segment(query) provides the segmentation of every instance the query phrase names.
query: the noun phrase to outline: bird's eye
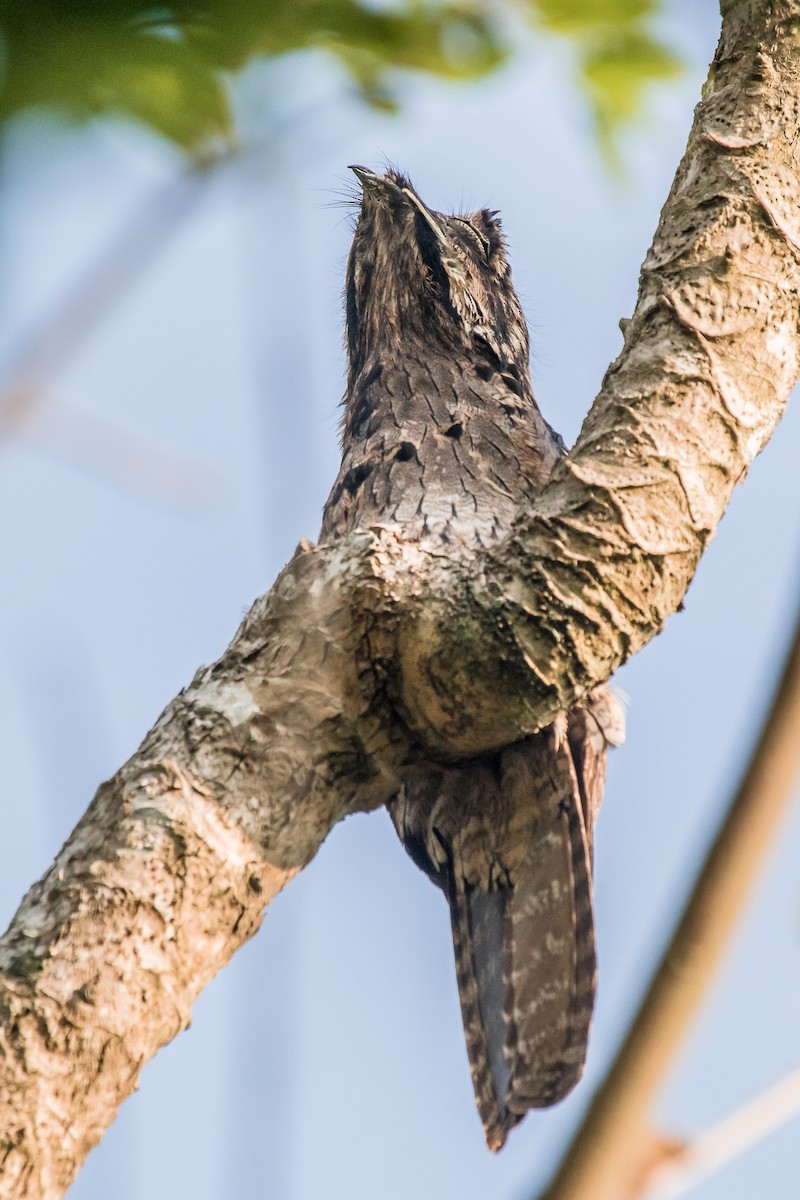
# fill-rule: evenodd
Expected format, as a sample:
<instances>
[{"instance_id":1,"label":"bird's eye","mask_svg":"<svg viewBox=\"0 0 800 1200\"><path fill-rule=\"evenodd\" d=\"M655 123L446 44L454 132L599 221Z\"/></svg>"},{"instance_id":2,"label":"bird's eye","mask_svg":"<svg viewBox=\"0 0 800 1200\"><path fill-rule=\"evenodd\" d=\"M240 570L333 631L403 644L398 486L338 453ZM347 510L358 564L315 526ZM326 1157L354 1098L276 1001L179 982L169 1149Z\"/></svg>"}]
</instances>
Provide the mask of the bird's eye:
<instances>
[{"instance_id":1,"label":"bird's eye","mask_svg":"<svg viewBox=\"0 0 800 1200\"><path fill-rule=\"evenodd\" d=\"M490 261L491 255L491 244L488 238L470 221L464 218L455 217L455 219L459 226L469 231L471 238L477 245L480 249L486 261Z\"/></svg>"}]
</instances>

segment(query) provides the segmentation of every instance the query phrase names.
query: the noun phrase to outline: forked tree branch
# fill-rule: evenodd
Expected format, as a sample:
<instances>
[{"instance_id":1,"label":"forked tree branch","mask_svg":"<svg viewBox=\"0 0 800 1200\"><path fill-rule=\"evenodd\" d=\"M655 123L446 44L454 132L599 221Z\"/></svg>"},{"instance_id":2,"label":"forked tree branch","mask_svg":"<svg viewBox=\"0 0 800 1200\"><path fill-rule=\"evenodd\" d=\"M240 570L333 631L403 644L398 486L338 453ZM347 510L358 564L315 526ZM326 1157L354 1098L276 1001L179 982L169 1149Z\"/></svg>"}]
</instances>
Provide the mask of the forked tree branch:
<instances>
[{"instance_id":1,"label":"forked tree branch","mask_svg":"<svg viewBox=\"0 0 800 1200\"><path fill-rule=\"evenodd\" d=\"M799 1L738 0L725 6L722 39L684 157L644 268L640 294L621 355L611 369L571 455L532 511L523 513L505 542L464 569L403 541L401 529L375 528L322 547L303 546L266 597L256 602L225 655L172 702L131 760L104 786L47 874L27 895L0 948L0 1197L59 1197L134 1085L144 1062L185 1025L197 993L257 926L265 903L313 854L338 819L388 800L409 764L429 756L460 756L507 743L546 724L644 644L676 609L737 482L773 432L798 373L798 255L800 244L796 139L800 124Z\"/></svg>"}]
</instances>

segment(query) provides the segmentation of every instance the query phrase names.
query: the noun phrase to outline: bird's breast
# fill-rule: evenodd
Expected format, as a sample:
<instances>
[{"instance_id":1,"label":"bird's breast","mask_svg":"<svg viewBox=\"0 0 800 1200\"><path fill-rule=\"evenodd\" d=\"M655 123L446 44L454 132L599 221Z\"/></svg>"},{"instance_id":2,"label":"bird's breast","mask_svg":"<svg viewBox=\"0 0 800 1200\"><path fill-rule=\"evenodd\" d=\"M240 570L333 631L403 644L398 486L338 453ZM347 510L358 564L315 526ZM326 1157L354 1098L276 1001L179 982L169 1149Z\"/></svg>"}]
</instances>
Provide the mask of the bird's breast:
<instances>
[{"instance_id":1,"label":"bird's breast","mask_svg":"<svg viewBox=\"0 0 800 1200\"><path fill-rule=\"evenodd\" d=\"M536 406L529 388L483 363L467 364L418 356L400 363L371 361L353 384L347 400L341 469L326 506L322 532L324 540L370 524L399 524L407 537L466 553L490 545L507 531L522 504L543 487L558 456L558 444Z\"/></svg>"}]
</instances>

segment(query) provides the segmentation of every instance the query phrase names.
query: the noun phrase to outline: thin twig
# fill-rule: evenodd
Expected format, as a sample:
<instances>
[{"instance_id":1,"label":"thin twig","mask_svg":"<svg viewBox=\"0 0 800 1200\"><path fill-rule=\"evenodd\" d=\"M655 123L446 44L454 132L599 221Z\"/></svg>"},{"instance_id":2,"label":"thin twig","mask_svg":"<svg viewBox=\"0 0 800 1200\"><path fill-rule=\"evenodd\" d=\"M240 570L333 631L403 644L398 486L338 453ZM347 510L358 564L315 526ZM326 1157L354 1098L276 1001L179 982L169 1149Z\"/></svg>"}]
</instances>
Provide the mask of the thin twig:
<instances>
[{"instance_id":1,"label":"thin twig","mask_svg":"<svg viewBox=\"0 0 800 1200\"><path fill-rule=\"evenodd\" d=\"M19 435L21 443L88 473L113 486L152 503L192 514L207 512L219 501L224 491L222 477L211 462L199 455L173 448L162 441L98 413L62 404L56 397L40 420L34 413Z\"/></svg>"},{"instance_id":2,"label":"thin twig","mask_svg":"<svg viewBox=\"0 0 800 1200\"><path fill-rule=\"evenodd\" d=\"M128 293L131 287L145 272L200 198L215 172L229 161L229 157L221 157L208 164L197 164L183 171L153 193L101 251L79 281L70 287L39 327L24 343L7 373L4 388L13 388L23 381L49 379L64 368L98 325ZM7 433L4 423L0 436Z\"/></svg>"},{"instance_id":3,"label":"thin twig","mask_svg":"<svg viewBox=\"0 0 800 1200\"><path fill-rule=\"evenodd\" d=\"M649 1116L658 1091L710 985L790 799L800 763L800 621L784 669L759 739L729 811L701 869L686 908L624 1042L542 1200L627 1200L641 1195L653 1171L673 1154L652 1134Z\"/></svg>"},{"instance_id":4,"label":"thin twig","mask_svg":"<svg viewBox=\"0 0 800 1200\"><path fill-rule=\"evenodd\" d=\"M257 184L279 138L291 132L293 126L329 106L315 105L295 114L241 151L223 153L205 161L196 160L154 192L120 229L20 347L0 386L0 448L15 436L99 474L108 481L142 494L149 499L190 510L205 508L220 491L220 481L210 465L114 425L111 420L56 406L52 386L99 326L145 274L207 193L210 182L235 169L250 186Z\"/></svg>"},{"instance_id":5,"label":"thin twig","mask_svg":"<svg viewBox=\"0 0 800 1200\"><path fill-rule=\"evenodd\" d=\"M145 493L147 498L192 510L207 506L209 498L220 491L212 468L192 457L159 445L154 439L132 434L105 418L54 405L52 385L100 324L125 297L154 261L205 193L207 183L221 166L231 161L229 156L186 169L153 194L101 252L79 281L64 296L22 346L10 368L0 393L0 447L11 438L20 436L94 470L126 488Z\"/></svg>"},{"instance_id":6,"label":"thin twig","mask_svg":"<svg viewBox=\"0 0 800 1200\"><path fill-rule=\"evenodd\" d=\"M800 1066L755 1098L703 1133L693 1138L673 1160L657 1170L654 1176L650 1200L671 1200L686 1193L707 1177L747 1151L786 1123L800 1114Z\"/></svg>"},{"instance_id":7,"label":"thin twig","mask_svg":"<svg viewBox=\"0 0 800 1200\"><path fill-rule=\"evenodd\" d=\"M48 398L45 385L64 369L104 318L123 300L137 280L143 276L207 191L210 183L233 169L245 178L258 182L265 163L269 165L276 142L317 113L330 110L330 101L307 106L276 125L262 139L252 141L244 150L229 150L204 160L196 159L148 197L142 205L101 251L81 279L71 286L41 324L24 343L10 365L0 389L0 445L25 421L31 408Z\"/></svg>"}]
</instances>

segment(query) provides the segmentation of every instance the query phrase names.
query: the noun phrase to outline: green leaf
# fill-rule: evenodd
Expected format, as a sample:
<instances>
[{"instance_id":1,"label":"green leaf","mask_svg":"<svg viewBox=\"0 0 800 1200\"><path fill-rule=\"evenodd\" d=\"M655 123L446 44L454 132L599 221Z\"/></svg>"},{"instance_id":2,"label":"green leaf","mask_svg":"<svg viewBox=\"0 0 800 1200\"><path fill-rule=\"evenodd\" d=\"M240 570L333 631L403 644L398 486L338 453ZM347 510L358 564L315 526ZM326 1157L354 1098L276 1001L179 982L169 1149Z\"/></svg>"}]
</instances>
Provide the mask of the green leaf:
<instances>
[{"instance_id":1,"label":"green leaf","mask_svg":"<svg viewBox=\"0 0 800 1200\"><path fill-rule=\"evenodd\" d=\"M228 100L223 78L181 38L141 30L128 23L85 19L81 21L52 14L47 22L35 22L28 11L26 18L3 20L6 68L0 99L0 119L27 108L47 106L80 120L108 112L133 116L191 150L210 137L232 138Z\"/></svg>"},{"instance_id":2,"label":"green leaf","mask_svg":"<svg viewBox=\"0 0 800 1200\"><path fill-rule=\"evenodd\" d=\"M655 0L530 0L530 7L534 10L540 24L554 33L571 36L609 27L629 26L643 22L653 16L657 7Z\"/></svg>"},{"instance_id":3,"label":"green leaf","mask_svg":"<svg viewBox=\"0 0 800 1200\"><path fill-rule=\"evenodd\" d=\"M517 0L406 0L377 4L375 0L168 0L164 3L141 0L0 0L0 122L27 108L47 106L79 120L103 113L128 113L193 152L212 139L233 139L228 96L230 76L255 58L271 58L310 49L331 54L344 66L367 104L393 111L398 72L419 71L453 80L475 79L500 66L510 55L509 15L519 12ZM601 137L609 138L638 112L643 89L654 79L676 73L677 61L651 34L649 27L658 0L521 0L538 31L566 38L574 48L578 80L589 99Z\"/></svg>"},{"instance_id":4,"label":"green leaf","mask_svg":"<svg viewBox=\"0 0 800 1200\"><path fill-rule=\"evenodd\" d=\"M186 148L194 149L210 139L233 140L228 94L222 77L189 47L178 44L167 46L143 40L132 55L127 43L116 56L106 58L93 83L92 95L96 102L96 111L110 110L128 114L141 120Z\"/></svg>"},{"instance_id":5,"label":"green leaf","mask_svg":"<svg viewBox=\"0 0 800 1200\"><path fill-rule=\"evenodd\" d=\"M576 59L577 79L591 108L601 148L612 167L619 166L617 144L622 129L643 115L645 92L651 84L673 78L681 72L682 66L675 54L655 37L650 27L657 8L656 0L528 0L528 12L535 27L566 39L571 43Z\"/></svg>"},{"instance_id":6,"label":"green leaf","mask_svg":"<svg viewBox=\"0 0 800 1200\"><path fill-rule=\"evenodd\" d=\"M655 81L673 78L680 72L681 66L670 51L643 33L631 33L594 44L585 51L581 66L582 76L601 125L608 129L634 119L640 114L642 94L645 88Z\"/></svg>"}]
</instances>

